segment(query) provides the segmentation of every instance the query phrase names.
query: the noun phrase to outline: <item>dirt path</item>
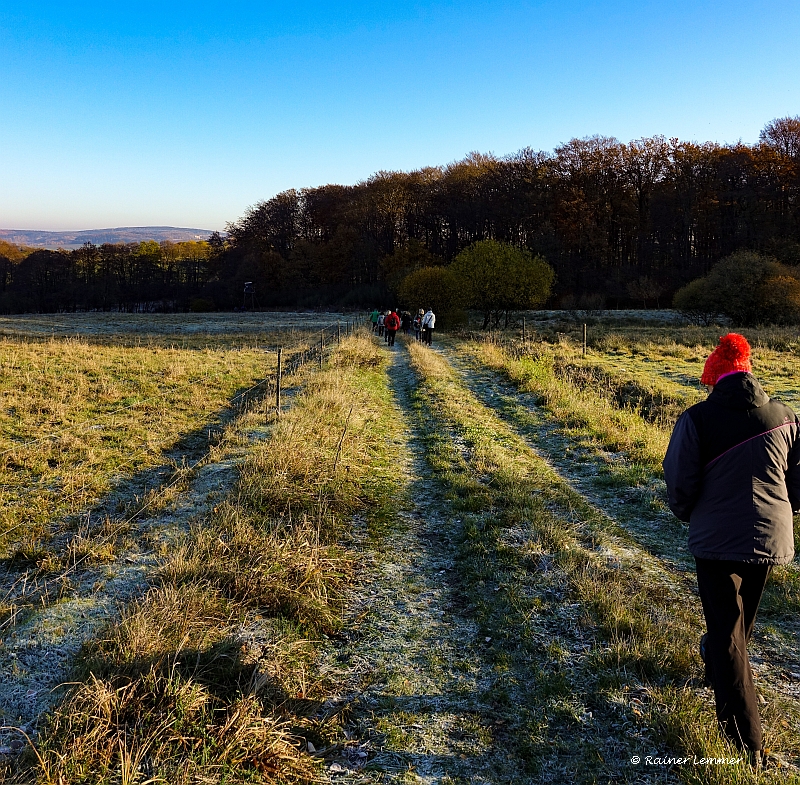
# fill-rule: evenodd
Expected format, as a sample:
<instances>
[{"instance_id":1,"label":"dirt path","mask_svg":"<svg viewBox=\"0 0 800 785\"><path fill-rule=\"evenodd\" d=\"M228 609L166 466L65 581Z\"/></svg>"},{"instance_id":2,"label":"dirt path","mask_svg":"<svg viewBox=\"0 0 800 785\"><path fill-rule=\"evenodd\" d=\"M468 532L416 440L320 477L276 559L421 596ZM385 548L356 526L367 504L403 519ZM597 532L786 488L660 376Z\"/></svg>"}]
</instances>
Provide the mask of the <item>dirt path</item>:
<instances>
[{"instance_id":1,"label":"dirt path","mask_svg":"<svg viewBox=\"0 0 800 785\"><path fill-rule=\"evenodd\" d=\"M400 470L405 478L407 501L398 501L397 526L391 531L371 532L365 523L359 537L366 567L363 587L348 614L347 638L330 652L322 667L331 684L343 685L326 708L349 717L345 748L327 757L327 775L333 783L516 783L580 781L676 782L678 771L637 769L629 764L633 754L647 750L667 755L663 733L647 723L652 688L632 675L622 677L628 682L609 687L595 670L608 645L587 620L586 609L571 596L557 562L541 551L525 519L494 533L501 537L480 556L466 532L485 513L465 514L447 474L457 469L437 452L436 438L447 442L469 472L472 462L472 443L426 407L428 398L418 396L406 350L397 347L390 374L406 437L396 445ZM661 489L654 484L620 500L604 482L599 462L616 459L585 450L541 410L490 372L468 364L450 347L436 350L451 362L460 380L484 408L474 427L491 430L502 443L512 445L501 432L505 427L528 445L517 448L541 456L609 521L599 557L621 565L633 562L664 590L665 605L652 611L666 620L671 603L699 605L691 590L690 556L683 550L681 535L657 500ZM792 691L796 653L775 631L761 634L753 657L769 714L780 721L788 701L797 703ZM698 684L693 691L713 717L713 695ZM476 489L493 478L476 476Z\"/></svg>"},{"instance_id":2,"label":"dirt path","mask_svg":"<svg viewBox=\"0 0 800 785\"><path fill-rule=\"evenodd\" d=\"M647 692L631 678L617 690L612 701L597 691L594 662L604 648L581 606L570 593L561 567L543 547L526 519L486 534L486 549L466 530L492 511L470 513L470 499L457 499L447 473L458 470L437 454L436 438L445 439L471 472L472 450L468 440L433 414L415 392L417 381L405 349L397 348L389 374L406 437L395 446L407 491L393 530L376 532L362 524L358 539L365 563L364 583L346 617L347 639L330 651L321 668L331 684L341 685L324 710L349 717L345 748L326 754L328 776L333 783L484 783L492 785L607 781L672 783L677 779L671 770L637 770L629 764L632 752L659 748L660 741L640 719ZM488 476L475 478L478 484L495 482Z\"/></svg>"},{"instance_id":3,"label":"dirt path","mask_svg":"<svg viewBox=\"0 0 800 785\"><path fill-rule=\"evenodd\" d=\"M407 499L400 501L396 529L371 536L363 529L360 546L367 566L358 602L348 610L348 642L332 652L322 666L323 673L333 683L347 686L330 704L350 704L352 720L347 731L354 741L327 768L335 783L418 782L432 783L469 782L475 783L518 782L525 765L502 741L507 710L495 703L498 673L484 655L491 642L464 610L466 603L458 588L456 557L461 523L450 507L426 460L424 439L413 415L410 394L415 381L406 352L398 344L389 374L407 438L396 445L398 468L405 478Z\"/></svg>"}]
</instances>

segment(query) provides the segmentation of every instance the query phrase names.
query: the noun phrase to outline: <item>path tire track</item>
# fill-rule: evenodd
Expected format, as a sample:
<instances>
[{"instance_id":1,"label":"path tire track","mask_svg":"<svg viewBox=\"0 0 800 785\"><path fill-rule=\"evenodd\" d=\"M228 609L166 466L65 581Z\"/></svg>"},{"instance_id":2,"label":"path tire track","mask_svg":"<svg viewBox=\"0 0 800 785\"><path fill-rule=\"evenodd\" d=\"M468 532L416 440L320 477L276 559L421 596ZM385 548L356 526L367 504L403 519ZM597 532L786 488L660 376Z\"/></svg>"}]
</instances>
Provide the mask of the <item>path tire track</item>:
<instances>
[{"instance_id":1,"label":"path tire track","mask_svg":"<svg viewBox=\"0 0 800 785\"><path fill-rule=\"evenodd\" d=\"M535 396L521 391L495 371L465 359L449 341L440 349L470 391L516 433L570 485L614 524L629 534L636 546L653 559L662 575L670 582L676 595L682 596L696 608L698 618L702 618L694 573L694 561L686 546L688 526L675 519L666 507L666 488L662 480L654 480L637 488L620 488L608 482L605 468L615 462L624 461L624 456L605 451L595 445L590 449L568 436L561 425L536 403ZM797 643L800 639L800 619L785 617L780 622L780 635L771 628L775 621L758 623L754 634L751 659L759 684L792 702L796 716L800 716L800 666Z\"/></svg>"}]
</instances>

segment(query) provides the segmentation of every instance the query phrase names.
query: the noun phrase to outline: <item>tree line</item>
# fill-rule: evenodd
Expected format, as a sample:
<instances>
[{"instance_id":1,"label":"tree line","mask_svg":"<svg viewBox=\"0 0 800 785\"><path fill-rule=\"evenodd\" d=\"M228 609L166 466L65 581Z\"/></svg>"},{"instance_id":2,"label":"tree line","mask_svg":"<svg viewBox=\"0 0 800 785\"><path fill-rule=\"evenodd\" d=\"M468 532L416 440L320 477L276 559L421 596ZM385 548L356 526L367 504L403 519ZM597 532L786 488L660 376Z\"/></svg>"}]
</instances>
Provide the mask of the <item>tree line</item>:
<instances>
[{"instance_id":1,"label":"tree line","mask_svg":"<svg viewBox=\"0 0 800 785\"><path fill-rule=\"evenodd\" d=\"M22 248L0 241L0 312L53 312L85 310L144 311L169 310L210 310L215 307L213 296L219 297L221 306L225 285L215 264L220 258L221 239L216 237L216 244L207 242L162 242L148 241L139 243L94 245L90 243L71 251Z\"/></svg>"},{"instance_id":2,"label":"tree line","mask_svg":"<svg viewBox=\"0 0 800 785\"><path fill-rule=\"evenodd\" d=\"M429 268L445 268L476 242L491 241L511 245L547 262L556 274L549 302L556 307L649 307L669 305L675 292L693 280L708 275L718 261L742 250L762 254L793 270L800 264L800 117L770 121L754 145L687 142L656 136L623 143L610 137L575 138L548 153L526 149L504 158L474 153L452 164L409 172L380 172L358 184L287 190L253 206L228 226L227 237L216 235L185 256L166 244L147 250L141 246L89 246L67 253L39 251L20 260L0 259L0 306L5 310L54 310L74 308L192 307L230 308L241 304L243 282L254 281L256 303L261 306L363 306L399 296L410 273Z\"/></svg>"}]
</instances>

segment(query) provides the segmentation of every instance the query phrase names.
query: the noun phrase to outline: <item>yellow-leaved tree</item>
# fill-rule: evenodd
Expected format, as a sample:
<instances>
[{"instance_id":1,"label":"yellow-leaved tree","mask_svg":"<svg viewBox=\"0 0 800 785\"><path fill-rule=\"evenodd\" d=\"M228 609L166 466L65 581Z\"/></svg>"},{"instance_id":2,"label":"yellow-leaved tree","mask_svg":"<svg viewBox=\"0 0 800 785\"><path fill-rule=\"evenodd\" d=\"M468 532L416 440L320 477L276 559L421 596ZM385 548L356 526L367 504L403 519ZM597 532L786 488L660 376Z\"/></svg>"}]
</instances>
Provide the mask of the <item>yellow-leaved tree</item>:
<instances>
[{"instance_id":1,"label":"yellow-leaved tree","mask_svg":"<svg viewBox=\"0 0 800 785\"><path fill-rule=\"evenodd\" d=\"M492 324L499 325L502 318L508 326L509 316L513 311L527 310L539 307L549 297L555 278L555 272L542 256L535 256L528 251L509 244L493 240L483 240L475 243L459 253L447 269L455 277L462 301L466 306L480 311L484 316L483 329Z\"/></svg>"}]
</instances>

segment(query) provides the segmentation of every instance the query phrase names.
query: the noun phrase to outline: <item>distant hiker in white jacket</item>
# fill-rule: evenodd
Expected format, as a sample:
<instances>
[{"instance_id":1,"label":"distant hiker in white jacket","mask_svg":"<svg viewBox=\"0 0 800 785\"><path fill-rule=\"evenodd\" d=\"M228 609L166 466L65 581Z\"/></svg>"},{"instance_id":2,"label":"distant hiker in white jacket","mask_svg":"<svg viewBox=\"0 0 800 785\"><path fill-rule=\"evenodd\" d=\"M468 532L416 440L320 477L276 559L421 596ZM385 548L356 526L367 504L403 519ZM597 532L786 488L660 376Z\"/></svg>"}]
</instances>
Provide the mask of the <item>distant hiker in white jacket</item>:
<instances>
[{"instance_id":1,"label":"distant hiker in white jacket","mask_svg":"<svg viewBox=\"0 0 800 785\"><path fill-rule=\"evenodd\" d=\"M422 321L423 335L423 342L430 346L432 342L432 334L435 327L435 315L431 309L429 308L425 314Z\"/></svg>"}]
</instances>

